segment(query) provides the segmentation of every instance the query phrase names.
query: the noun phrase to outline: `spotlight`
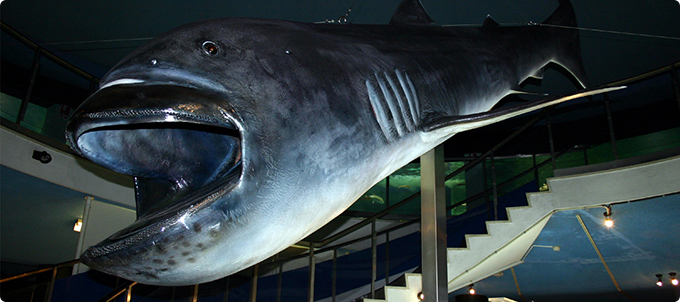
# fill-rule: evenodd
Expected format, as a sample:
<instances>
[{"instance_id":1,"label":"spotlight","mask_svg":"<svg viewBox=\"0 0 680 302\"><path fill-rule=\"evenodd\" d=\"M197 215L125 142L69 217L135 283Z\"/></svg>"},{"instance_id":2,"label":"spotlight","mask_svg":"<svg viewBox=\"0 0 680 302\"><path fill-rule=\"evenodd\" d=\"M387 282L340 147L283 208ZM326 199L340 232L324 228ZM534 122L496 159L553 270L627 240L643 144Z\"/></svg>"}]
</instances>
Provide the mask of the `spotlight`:
<instances>
[{"instance_id":1,"label":"spotlight","mask_svg":"<svg viewBox=\"0 0 680 302\"><path fill-rule=\"evenodd\" d=\"M421 292L420 291L417 295L417 297L419 301L423 301L424 299L424 294Z\"/></svg>"},{"instance_id":2,"label":"spotlight","mask_svg":"<svg viewBox=\"0 0 680 302\"><path fill-rule=\"evenodd\" d=\"M671 284L675 286L678 286L679 284L679 282L677 278L676 279L676 274L675 272L671 272L670 274L669 272L670 280Z\"/></svg>"},{"instance_id":3,"label":"spotlight","mask_svg":"<svg viewBox=\"0 0 680 302\"><path fill-rule=\"evenodd\" d=\"M656 285L660 287L663 286L662 278L662 274L656 274L657 279L658 277L658 282L657 280Z\"/></svg>"},{"instance_id":4,"label":"spotlight","mask_svg":"<svg viewBox=\"0 0 680 302\"><path fill-rule=\"evenodd\" d=\"M607 205L609 206L606 206L606 212L604 212L605 221L604 224L606 227L611 228L613 225L613 221L611 217L612 216L611 205Z\"/></svg>"},{"instance_id":5,"label":"spotlight","mask_svg":"<svg viewBox=\"0 0 680 302\"><path fill-rule=\"evenodd\" d=\"M476 292L474 288L473 289L473 284L470 284L469 287L469 294L474 295Z\"/></svg>"},{"instance_id":6,"label":"spotlight","mask_svg":"<svg viewBox=\"0 0 680 302\"><path fill-rule=\"evenodd\" d=\"M51 162L52 158L50 154L48 152L44 151L40 151L34 150L33 155L32 153L32 158L39 161L44 164Z\"/></svg>"}]
</instances>

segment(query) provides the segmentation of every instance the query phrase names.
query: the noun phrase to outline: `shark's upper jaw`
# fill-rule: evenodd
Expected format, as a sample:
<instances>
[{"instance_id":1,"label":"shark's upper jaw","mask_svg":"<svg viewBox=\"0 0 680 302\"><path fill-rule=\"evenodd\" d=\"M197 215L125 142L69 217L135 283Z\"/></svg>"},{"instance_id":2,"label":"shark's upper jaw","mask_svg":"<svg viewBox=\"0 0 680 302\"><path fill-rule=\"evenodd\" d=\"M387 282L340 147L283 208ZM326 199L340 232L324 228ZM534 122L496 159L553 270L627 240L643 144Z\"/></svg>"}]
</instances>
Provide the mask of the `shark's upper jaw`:
<instances>
[{"instance_id":1,"label":"shark's upper jaw","mask_svg":"<svg viewBox=\"0 0 680 302\"><path fill-rule=\"evenodd\" d=\"M134 176L138 211L138 221L89 250L85 255L86 261L96 267L99 256L111 262L117 252L133 251L136 243L145 240L151 240L182 215L204 202L207 196L218 194L227 194L229 189L234 187L240 179L242 146L239 123L229 108L216 108L216 99L224 96L188 87L128 82L108 86L97 92L78 109L67 127L67 138L73 149L92 161L118 172Z\"/></svg>"}]
</instances>

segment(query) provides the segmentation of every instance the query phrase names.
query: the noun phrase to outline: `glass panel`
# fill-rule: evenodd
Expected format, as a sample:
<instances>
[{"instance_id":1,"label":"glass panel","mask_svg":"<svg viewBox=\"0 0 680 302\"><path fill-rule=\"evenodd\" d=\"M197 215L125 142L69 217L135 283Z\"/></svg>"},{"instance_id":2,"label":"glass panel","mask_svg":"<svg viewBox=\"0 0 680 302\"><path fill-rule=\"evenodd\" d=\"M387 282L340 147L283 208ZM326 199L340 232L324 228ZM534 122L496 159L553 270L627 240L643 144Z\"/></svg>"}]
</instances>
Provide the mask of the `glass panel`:
<instances>
[{"instance_id":1,"label":"glass panel","mask_svg":"<svg viewBox=\"0 0 680 302\"><path fill-rule=\"evenodd\" d=\"M466 185L465 170L445 182L446 190L447 203L447 207L454 204L462 201L466 199ZM462 167L466 163L461 161L455 162L446 162L447 167L444 175L449 175L457 170ZM449 215L459 215L465 213L467 209L467 204L462 204L450 210Z\"/></svg>"},{"instance_id":2,"label":"glass panel","mask_svg":"<svg viewBox=\"0 0 680 302\"><path fill-rule=\"evenodd\" d=\"M16 121L20 108L21 104L21 99L12 96L4 93L0 93L0 113L2 117L9 120L13 122Z\"/></svg>"},{"instance_id":3,"label":"glass panel","mask_svg":"<svg viewBox=\"0 0 680 302\"><path fill-rule=\"evenodd\" d=\"M0 83L0 90L3 94L8 95L20 100L24 99L25 95L28 90L28 85L30 81L30 73L33 63L34 51L9 35L2 31L0 34L0 39L1 43L0 47L1 65L0 71L2 80ZM5 103L3 99L3 112L5 112ZM15 122L16 113L15 118L10 121Z\"/></svg>"},{"instance_id":4,"label":"glass panel","mask_svg":"<svg viewBox=\"0 0 680 302\"><path fill-rule=\"evenodd\" d=\"M390 204L392 205L401 201L421 191L420 182L420 163L411 163L398 170L390 176ZM420 197L418 197L402 206L392 213L394 214L411 215L420 215Z\"/></svg>"}]
</instances>

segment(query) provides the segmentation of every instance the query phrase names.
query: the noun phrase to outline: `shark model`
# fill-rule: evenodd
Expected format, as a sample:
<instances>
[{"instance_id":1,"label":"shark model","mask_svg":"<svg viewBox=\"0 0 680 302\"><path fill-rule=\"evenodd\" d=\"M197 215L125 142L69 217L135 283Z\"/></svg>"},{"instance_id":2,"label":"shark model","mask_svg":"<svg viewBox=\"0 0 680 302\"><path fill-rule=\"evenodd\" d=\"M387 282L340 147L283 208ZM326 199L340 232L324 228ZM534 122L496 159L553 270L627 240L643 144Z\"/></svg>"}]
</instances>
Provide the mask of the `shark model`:
<instances>
[{"instance_id":1,"label":"shark model","mask_svg":"<svg viewBox=\"0 0 680 302\"><path fill-rule=\"evenodd\" d=\"M67 139L74 150L96 163L135 178L138 219L133 224L87 250L80 260L92 268L141 283L159 285L184 285L208 282L237 272L271 256L302 239L343 212L376 183L455 134L547 106L616 88L588 90L499 110L489 111L501 98L516 91L519 84L529 77L540 77L545 65L554 62L569 70L585 89L586 81L580 57L578 30L544 26L502 27L489 18L481 28L437 27L417 0L404 0L388 25L352 25L312 24L271 20L231 18L192 23L163 34L128 55L103 78L99 89L76 110L67 127ZM561 1L559 8L542 24L576 27L573 9L568 1Z\"/></svg>"}]
</instances>

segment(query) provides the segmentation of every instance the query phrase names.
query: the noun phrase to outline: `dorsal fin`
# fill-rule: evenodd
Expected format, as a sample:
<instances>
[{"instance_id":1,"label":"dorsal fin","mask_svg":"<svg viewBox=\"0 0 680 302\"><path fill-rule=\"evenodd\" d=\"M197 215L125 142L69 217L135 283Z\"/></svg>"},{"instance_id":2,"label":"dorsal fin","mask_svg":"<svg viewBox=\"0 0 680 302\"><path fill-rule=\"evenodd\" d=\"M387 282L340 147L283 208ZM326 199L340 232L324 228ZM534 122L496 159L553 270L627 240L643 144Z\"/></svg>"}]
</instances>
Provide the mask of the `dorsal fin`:
<instances>
[{"instance_id":1,"label":"dorsal fin","mask_svg":"<svg viewBox=\"0 0 680 302\"><path fill-rule=\"evenodd\" d=\"M554 11L552 15L547 18L542 24L546 24L566 26L577 27L577 25L573 5L567 0L559 0L559 7Z\"/></svg>"},{"instance_id":2,"label":"dorsal fin","mask_svg":"<svg viewBox=\"0 0 680 302\"><path fill-rule=\"evenodd\" d=\"M422 5L421 0L403 0L399 6L388 24L393 25L432 25L436 24L429 16Z\"/></svg>"},{"instance_id":3,"label":"dorsal fin","mask_svg":"<svg viewBox=\"0 0 680 302\"><path fill-rule=\"evenodd\" d=\"M499 23L496 22L491 16L492 15L487 15L482 26L484 28L492 28L499 27Z\"/></svg>"}]
</instances>

